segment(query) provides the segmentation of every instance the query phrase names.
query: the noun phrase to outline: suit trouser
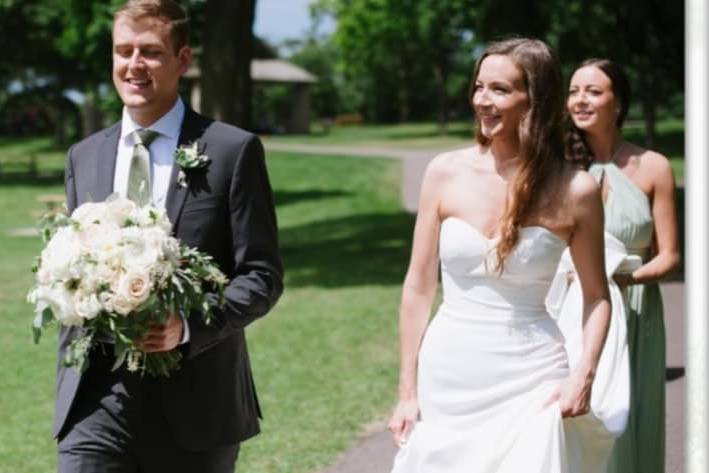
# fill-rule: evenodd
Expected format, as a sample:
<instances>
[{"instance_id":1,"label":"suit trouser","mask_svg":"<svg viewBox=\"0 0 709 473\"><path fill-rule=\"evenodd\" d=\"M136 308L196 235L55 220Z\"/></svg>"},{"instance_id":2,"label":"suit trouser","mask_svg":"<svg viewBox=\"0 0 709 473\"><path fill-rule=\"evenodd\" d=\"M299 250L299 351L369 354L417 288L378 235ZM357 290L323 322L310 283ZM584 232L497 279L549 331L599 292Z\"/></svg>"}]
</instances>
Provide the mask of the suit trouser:
<instances>
[{"instance_id":1,"label":"suit trouser","mask_svg":"<svg viewBox=\"0 0 709 473\"><path fill-rule=\"evenodd\" d=\"M124 367L112 373L113 355L108 355L113 349L100 346L91 354L91 364L83 377L75 400L65 426L58 439L58 473L230 473L235 471L235 465L240 445L219 446L212 449L195 451L184 449L177 444L159 406L160 401L154 378L128 372Z\"/></svg>"}]
</instances>

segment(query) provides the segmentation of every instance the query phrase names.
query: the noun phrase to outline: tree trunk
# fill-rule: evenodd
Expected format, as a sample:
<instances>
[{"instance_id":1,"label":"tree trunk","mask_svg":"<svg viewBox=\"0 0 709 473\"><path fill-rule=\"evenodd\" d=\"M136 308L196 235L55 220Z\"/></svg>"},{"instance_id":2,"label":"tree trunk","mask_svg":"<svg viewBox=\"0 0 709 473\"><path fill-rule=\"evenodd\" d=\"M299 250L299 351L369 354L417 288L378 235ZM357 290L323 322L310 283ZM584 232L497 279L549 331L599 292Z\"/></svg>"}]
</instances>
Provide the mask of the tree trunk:
<instances>
[{"instance_id":1,"label":"tree trunk","mask_svg":"<svg viewBox=\"0 0 709 473\"><path fill-rule=\"evenodd\" d=\"M100 130L103 126L102 115L98 105L98 101L96 91L90 90L85 93L84 100L81 107L82 134L84 138Z\"/></svg>"},{"instance_id":2,"label":"tree trunk","mask_svg":"<svg viewBox=\"0 0 709 473\"><path fill-rule=\"evenodd\" d=\"M399 74L400 81L399 82L398 98L399 118L399 122L408 122L410 113L409 108L408 79L407 75L404 69L405 68L401 68Z\"/></svg>"},{"instance_id":3,"label":"tree trunk","mask_svg":"<svg viewBox=\"0 0 709 473\"><path fill-rule=\"evenodd\" d=\"M203 53L199 61L201 73L201 112L212 117L247 129L251 123L251 76L250 69L253 45L253 25L256 0L207 0Z\"/></svg>"},{"instance_id":4,"label":"tree trunk","mask_svg":"<svg viewBox=\"0 0 709 473\"><path fill-rule=\"evenodd\" d=\"M642 98L642 110L645 126L645 146L650 149L654 148L656 141L656 111L657 105L654 99L648 95L644 95Z\"/></svg>"},{"instance_id":5,"label":"tree trunk","mask_svg":"<svg viewBox=\"0 0 709 473\"><path fill-rule=\"evenodd\" d=\"M439 133L445 135L447 134L448 105L446 85L447 79L446 68L440 64L436 64L434 67L434 76L436 81L437 97L437 117Z\"/></svg>"}]
</instances>

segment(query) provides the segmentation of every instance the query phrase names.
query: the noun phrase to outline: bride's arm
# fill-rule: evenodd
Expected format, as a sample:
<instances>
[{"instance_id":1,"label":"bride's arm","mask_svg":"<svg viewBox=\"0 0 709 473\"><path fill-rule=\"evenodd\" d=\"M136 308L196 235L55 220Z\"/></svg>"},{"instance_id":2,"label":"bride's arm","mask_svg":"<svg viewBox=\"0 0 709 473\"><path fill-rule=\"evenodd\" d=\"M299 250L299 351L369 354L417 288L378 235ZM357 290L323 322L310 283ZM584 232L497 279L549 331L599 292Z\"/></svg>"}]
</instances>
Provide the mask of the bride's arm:
<instances>
[{"instance_id":1,"label":"bride's arm","mask_svg":"<svg viewBox=\"0 0 709 473\"><path fill-rule=\"evenodd\" d=\"M570 253L582 288L583 306L583 343L581 356L577 365L566 381L562 384L558 393L560 406L563 416L575 416L584 414L590 410L591 388L610 322L611 307L607 277L605 273L604 248L604 224L603 207L600 189L593 178L585 172L577 172L572 180L570 188L570 200L575 226L569 242Z\"/></svg>"},{"instance_id":2,"label":"bride's arm","mask_svg":"<svg viewBox=\"0 0 709 473\"><path fill-rule=\"evenodd\" d=\"M423 179L419 204L414 233L411 258L403 286L399 315L400 353L399 400L388 426L397 444L402 444L418 416L418 406L416 396L416 376L419 346L429 318L437 287L438 269L438 248L440 224L439 207L440 194L443 187L444 173L438 161L434 159L428 167Z\"/></svg>"}]
</instances>

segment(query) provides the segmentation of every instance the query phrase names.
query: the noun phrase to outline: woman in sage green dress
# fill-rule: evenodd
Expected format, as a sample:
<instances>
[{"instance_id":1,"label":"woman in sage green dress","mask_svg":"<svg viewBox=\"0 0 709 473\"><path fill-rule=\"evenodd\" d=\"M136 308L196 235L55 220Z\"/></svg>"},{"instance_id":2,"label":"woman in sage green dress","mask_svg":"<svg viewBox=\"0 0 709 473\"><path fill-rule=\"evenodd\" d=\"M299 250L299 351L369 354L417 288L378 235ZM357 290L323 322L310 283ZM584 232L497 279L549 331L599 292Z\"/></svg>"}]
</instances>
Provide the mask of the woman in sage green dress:
<instances>
[{"instance_id":1,"label":"woman in sage green dress","mask_svg":"<svg viewBox=\"0 0 709 473\"><path fill-rule=\"evenodd\" d=\"M662 302L658 282L672 272L679 263L678 230L675 202L675 182L669 162L666 157L623 140L621 128L628 110L630 90L626 76L617 64L605 59L591 59L582 63L575 71L570 82L567 107L571 119L567 136L567 152L570 158L581 160L601 184L604 198L605 231L624 243L629 254L640 255L644 264L634 271L613 276L626 297L627 335L630 360L630 413L626 430L616 441L609 462L608 473L655 473L665 471L665 333Z\"/></svg>"}]
</instances>

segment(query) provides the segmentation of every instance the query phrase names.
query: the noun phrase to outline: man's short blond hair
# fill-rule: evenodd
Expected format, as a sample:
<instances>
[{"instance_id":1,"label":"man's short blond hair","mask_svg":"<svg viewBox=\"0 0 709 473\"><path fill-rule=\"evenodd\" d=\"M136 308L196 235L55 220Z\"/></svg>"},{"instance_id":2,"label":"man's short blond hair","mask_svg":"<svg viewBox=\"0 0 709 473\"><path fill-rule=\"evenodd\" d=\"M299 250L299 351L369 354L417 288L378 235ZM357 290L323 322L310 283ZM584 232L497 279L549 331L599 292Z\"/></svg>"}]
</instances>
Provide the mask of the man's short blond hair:
<instances>
[{"instance_id":1,"label":"man's short blond hair","mask_svg":"<svg viewBox=\"0 0 709 473\"><path fill-rule=\"evenodd\" d=\"M176 54L184 47L188 45L190 32L189 19L184 9L176 2L172 0L127 0L125 4L114 12L114 22L121 16L125 16L131 19L138 19L146 17L152 17L161 18L167 21L170 25L170 37L172 45Z\"/></svg>"}]
</instances>

